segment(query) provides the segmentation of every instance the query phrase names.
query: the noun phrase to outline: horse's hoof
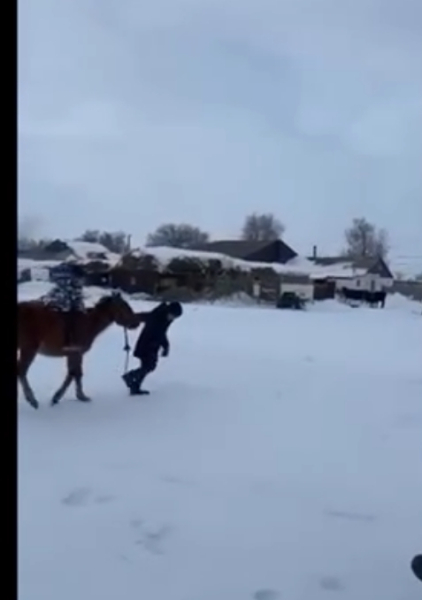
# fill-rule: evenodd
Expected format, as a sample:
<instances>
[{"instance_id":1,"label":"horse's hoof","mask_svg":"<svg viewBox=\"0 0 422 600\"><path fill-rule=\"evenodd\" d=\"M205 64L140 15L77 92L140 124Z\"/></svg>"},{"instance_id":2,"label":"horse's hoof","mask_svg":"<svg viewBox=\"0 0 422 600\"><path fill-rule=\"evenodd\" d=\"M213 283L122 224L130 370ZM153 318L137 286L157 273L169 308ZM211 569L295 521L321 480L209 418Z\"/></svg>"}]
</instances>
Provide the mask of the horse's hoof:
<instances>
[{"instance_id":1,"label":"horse's hoof","mask_svg":"<svg viewBox=\"0 0 422 600\"><path fill-rule=\"evenodd\" d=\"M32 407L37 410L38 408L39 410L39 404L37 400L35 399L31 399L33 400L28 400L28 401L31 406Z\"/></svg>"}]
</instances>

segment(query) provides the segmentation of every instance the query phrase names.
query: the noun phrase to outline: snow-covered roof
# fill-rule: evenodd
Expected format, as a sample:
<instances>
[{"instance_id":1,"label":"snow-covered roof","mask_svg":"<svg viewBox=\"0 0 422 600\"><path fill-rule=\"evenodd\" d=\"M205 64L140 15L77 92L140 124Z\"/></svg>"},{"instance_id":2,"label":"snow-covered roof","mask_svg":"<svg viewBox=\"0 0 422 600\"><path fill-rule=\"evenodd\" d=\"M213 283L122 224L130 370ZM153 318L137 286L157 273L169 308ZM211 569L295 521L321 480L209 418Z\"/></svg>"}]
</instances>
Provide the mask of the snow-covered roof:
<instances>
[{"instance_id":1,"label":"snow-covered roof","mask_svg":"<svg viewBox=\"0 0 422 600\"><path fill-rule=\"evenodd\" d=\"M188 250L165 247L141 247L134 249L124 257L108 251L102 244L80 241L66 241L66 243L80 263L88 263L96 260L106 262L111 266L116 266L128 257L138 258L150 256L154 258L160 271L165 271L171 261L175 259L191 259L206 265L213 261L220 261L224 270L235 269L246 272L259 269L271 269L278 274L307 275L312 279L337 278L351 278L364 275L367 270L354 268L351 262L338 263L327 266L318 265L304 257L297 256L285 264L252 262L234 258L220 253L195 250ZM18 258L18 269L41 267L50 268L62 261L40 261L23 258Z\"/></svg>"},{"instance_id":2,"label":"snow-covered roof","mask_svg":"<svg viewBox=\"0 0 422 600\"><path fill-rule=\"evenodd\" d=\"M66 243L71 250L80 256L85 256L91 253L109 253L106 247L99 243L76 240L66 240Z\"/></svg>"},{"instance_id":3,"label":"snow-covered roof","mask_svg":"<svg viewBox=\"0 0 422 600\"><path fill-rule=\"evenodd\" d=\"M374 274L388 279L393 277L388 266L383 260L372 257L364 257L353 259L346 256L328 256L324 257L317 257L310 259L319 269L320 277L341 278L350 278L361 277L367 274Z\"/></svg>"},{"instance_id":4,"label":"snow-covered roof","mask_svg":"<svg viewBox=\"0 0 422 600\"><path fill-rule=\"evenodd\" d=\"M100 260L115 265L120 259L120 255L110 252L106 247L99 243L75 240L66 240L66 244L80 262L91 262L96 260Z\"/></svg>"},{"instance_id":5,"label":"snow-covered roof","mask_svg":"<svg viewBox=\"0 0 422 600\"><path fill-rule=\"evenodd\" d=\"M165 247L140 247L131 251L128 256L135 258L150 256L154 257L158 264L158 270L165 270L169 263L175 259L190 259L205 263L218 260L222 265L224 270L236 269L244 271L249 271L257 269L266 269L270 268L276 272L282 274L282 273L309 275L314 271L318 269L312 262L305 258L300 257L296 257L284 265L277 263L264 263L252 262L233 258L223 254L213 252L192 250L188 250Z\"/></svg>"},{"instance_id":6,"label":"snow-covered roof","mask_svg":"<svg viewBox=\"0 0 422 600\"><path fill-rule=\"evenodd\" d=\"M44 268L48 269L57 266L62 261L52 260L38 260L18 257L17 262L17 266L18 272L26 269L39 268Z\"/></svg>"},{"instance_id":7,"label":"snow-covered roof","mask_svg":"<svg viewBox=\"0 0 422 600\"><path fill-rule=\"evenodd\" d=\"M330 265L324 266L312 264L313 265L312 278L316 279L333 278L352 278L356 277L363 276L367 273L367 269L359 268L355 268L351 262L346 262L344 263L338 263Z\"/></svg>"},{"instance_id":8,"label":"snow-covered roof","mask_svg":"<svg viewBox=\"0 0 422 600\"><path fill-rule=\"evenodd\" d=\"M175 259L189 259L201 261L205 263L215 260L220 260L225 268L234 268L235 260L227 256L221 254L210 252L189 250L167 247L140 247L130 251L129 256L136 258L140 258L144 256L151 256L155 258L159 265L159 267L165 269L170 262Z\"/></svg>"}]
</instances>

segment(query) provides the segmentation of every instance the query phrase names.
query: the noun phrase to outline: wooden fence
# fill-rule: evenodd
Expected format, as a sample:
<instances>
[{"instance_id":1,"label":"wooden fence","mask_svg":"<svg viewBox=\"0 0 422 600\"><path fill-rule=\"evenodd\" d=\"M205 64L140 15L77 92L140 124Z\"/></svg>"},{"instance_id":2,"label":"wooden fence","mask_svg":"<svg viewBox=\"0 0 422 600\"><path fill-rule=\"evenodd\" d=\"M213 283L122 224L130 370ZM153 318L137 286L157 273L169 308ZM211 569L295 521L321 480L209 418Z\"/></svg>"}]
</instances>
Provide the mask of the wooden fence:
<instances>
[{"instance_id":1,"label":"wooden fence","mask_svg":"<svg viewBox=\"0 0 422 600\"><path fill-rule=\"evenodd\" d=\"M395 281L391 289L391 293L398 293L415 300L422 301L422 281Z\"/></svg>"}]
</instances>

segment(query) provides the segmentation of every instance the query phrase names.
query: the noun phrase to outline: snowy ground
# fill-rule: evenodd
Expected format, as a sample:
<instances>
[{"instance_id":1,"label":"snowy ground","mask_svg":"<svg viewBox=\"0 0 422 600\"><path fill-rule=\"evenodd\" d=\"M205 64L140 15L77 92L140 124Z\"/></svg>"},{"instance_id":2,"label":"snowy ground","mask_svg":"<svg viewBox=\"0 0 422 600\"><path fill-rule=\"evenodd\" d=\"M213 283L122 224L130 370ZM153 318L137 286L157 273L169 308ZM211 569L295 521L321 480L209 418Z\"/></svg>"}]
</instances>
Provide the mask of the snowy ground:
<instances>
[{"instance_id":1,"label":"snowy ground","mask_svg":"<svg viewBox=\"0 0 422 600\"><path fill-rule=\"evenodd\" d=\"M38 358L30 375L38 397L45 405L38 412L19 400L19 583L21 600L321 600L420 600L421 584L410 574L409 563L413 554L422 551L422 317L413 304L395 301L387 310L351 309L328 303L304 313L269 309L192 306L170 332L172 351L147 382L152 396L140 399L128 398L121 381L123 335L120 329L111 329L100 338L86 361L86 390L95 400L87 406L66 398L54 409L47 402L61 378L64 364L58 360Z\"/></svg>"}]
</instances>

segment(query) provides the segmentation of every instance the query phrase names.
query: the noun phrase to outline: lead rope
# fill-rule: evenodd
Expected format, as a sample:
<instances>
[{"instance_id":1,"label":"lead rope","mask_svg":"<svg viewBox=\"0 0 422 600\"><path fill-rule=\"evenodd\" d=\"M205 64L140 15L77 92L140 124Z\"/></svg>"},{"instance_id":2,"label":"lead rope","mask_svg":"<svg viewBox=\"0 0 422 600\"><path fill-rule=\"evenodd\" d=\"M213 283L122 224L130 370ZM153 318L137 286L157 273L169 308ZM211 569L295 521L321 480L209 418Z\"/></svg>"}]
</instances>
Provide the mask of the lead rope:
<instances>
[{"instance_id":1,"label":"lead rope","mask_svg":"<svg viewBox=\"0 0 422 600\"><path fill-rule=\"evenodd\" d=\"M124 346L123 351L126 353L124 365L124 373L125 375L128 371L129 361L130 356L129 355L131 348L129 343L128 332L126 328L124 328Z\"/></svg>"}]
</instances>

